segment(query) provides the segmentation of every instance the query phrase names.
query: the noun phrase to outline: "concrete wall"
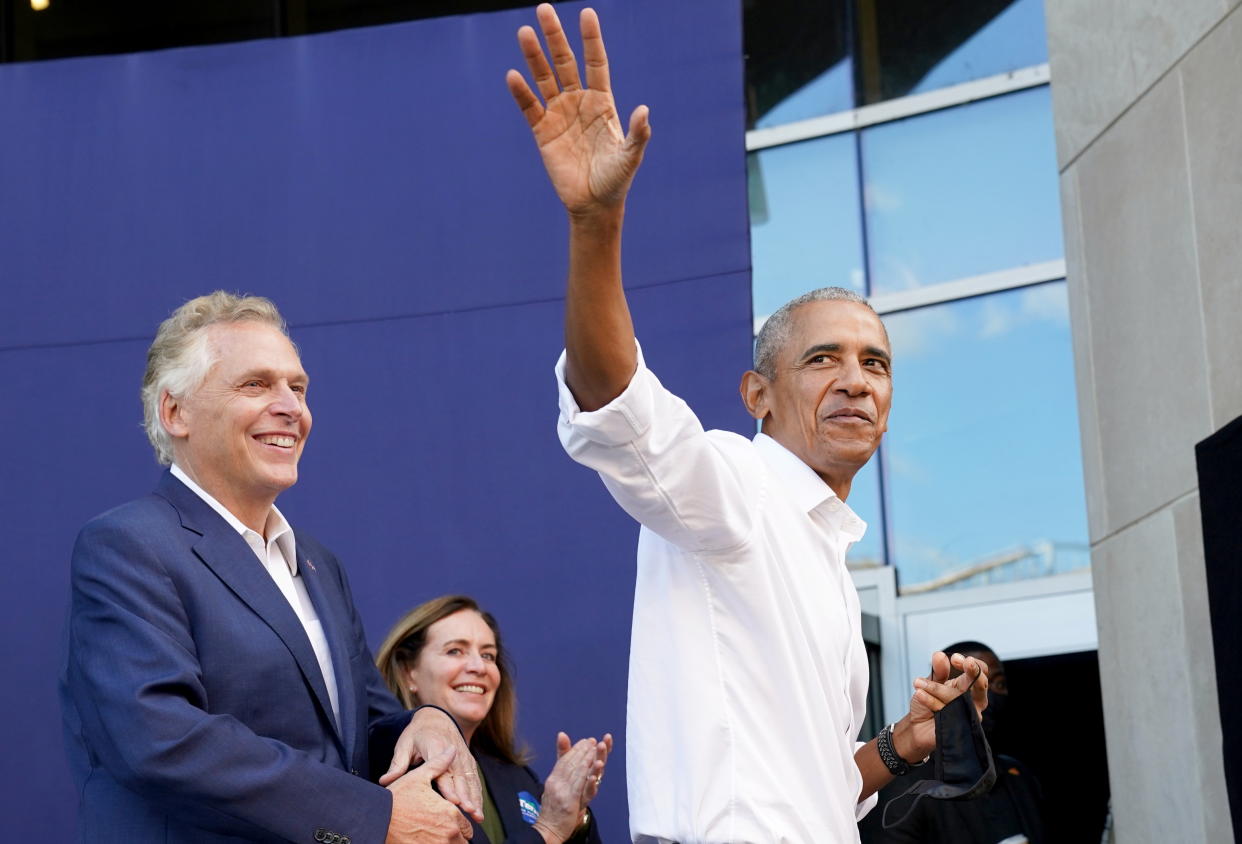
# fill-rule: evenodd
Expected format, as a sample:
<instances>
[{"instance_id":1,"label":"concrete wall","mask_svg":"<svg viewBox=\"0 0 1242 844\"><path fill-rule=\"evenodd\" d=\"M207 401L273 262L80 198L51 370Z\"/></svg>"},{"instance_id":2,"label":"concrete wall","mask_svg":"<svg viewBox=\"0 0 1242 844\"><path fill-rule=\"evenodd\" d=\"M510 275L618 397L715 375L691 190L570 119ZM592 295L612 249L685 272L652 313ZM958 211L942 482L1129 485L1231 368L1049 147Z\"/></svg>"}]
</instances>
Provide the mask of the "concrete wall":
<instances>
[{"instance_id":1,"label":"concrete wall","mask_svg":"<svg viewBox=\"0 0 1242 844\"><path fill-rule=\"evenodd\" d=\"M1226 799L1193 444L1242 413L1242 87L1242 11L1237 0L1046 0L1054 105L1099 637L1099 655L1117 842L1225 842L1234 840Z\"/></svg>"}]
</instances>

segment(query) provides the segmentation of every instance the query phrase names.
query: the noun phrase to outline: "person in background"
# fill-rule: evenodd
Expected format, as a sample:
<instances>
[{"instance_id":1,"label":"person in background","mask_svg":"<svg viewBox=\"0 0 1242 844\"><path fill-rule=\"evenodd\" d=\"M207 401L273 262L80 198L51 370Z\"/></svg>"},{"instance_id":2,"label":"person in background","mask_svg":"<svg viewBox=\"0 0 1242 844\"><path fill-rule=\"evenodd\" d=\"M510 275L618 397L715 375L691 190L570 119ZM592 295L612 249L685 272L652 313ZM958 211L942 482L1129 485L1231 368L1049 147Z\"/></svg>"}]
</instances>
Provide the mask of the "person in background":
<instances>
[{"instance_id":1,"label":"person in background","mask_svg":"<svg viewBox=\"0 0 1242 844\"><path fill-rule=\"evenodd\" d=\"M997 775L995 784L988 793L969 801L920 800L900 824L878 833L877 841L883 844L993 844L1000 842L1045 844L1042 816L1042 794L1038 781L1026 766L1015 758L997 752L1004 727L1009 698L1004 664L990 647L978 641L962 641L951 645L945 650L973 657L988 666L988 706L982 714L982 726L992 748ZM929 765L894 780L881 794L882 802L900 797L921 777L932 775ZM905 808L899 804L892 811Z\"/></svg>"},{"instance_id":2,"label":"person in background","mask_svg":"<svg viewBox=\"0 0 1242 844\"><path fill-rule=\"evenodd\" d=\"M545 784L526 764L526 753L517 747L515 731L516 697L511 670L496 620L468 596L450 595L427 601L404 615L391 629L376 654L376 664L390 689L407 707L432 704L450 713L458 723L482 774L484 822L475 826L473 843L556 844L567 841L601 844L597 825L587 807L599 789L613 737L607 733L599 743L593 738L572 743L563 731L556 740L558 759Z\"/></svg>"}]
</instances>

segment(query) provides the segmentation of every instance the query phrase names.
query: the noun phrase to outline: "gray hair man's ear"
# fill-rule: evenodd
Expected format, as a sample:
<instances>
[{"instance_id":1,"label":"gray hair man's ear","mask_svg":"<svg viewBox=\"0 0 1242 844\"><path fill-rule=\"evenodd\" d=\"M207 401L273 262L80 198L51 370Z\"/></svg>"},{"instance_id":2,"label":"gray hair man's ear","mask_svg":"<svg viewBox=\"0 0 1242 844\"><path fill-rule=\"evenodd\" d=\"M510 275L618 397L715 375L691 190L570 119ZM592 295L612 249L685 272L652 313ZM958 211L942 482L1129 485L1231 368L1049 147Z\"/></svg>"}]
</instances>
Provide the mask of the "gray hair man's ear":
<instances>
[{"instance_id":1,"label":"gray hair man's ear","mask_svg":"<svg viewBox=\"0 0 1242 844\"><path fill-rule=\"evenodd\" d=\"M177 438L183 436L187 433L184 418L184 405L178 398L173 396L167 389L161 393L159 408L159 422L171 438Z\"/></svg>"},{"instance_id":2,"label":"gray hair man's ear","mask_svg":"<svg viewBox=\"0 0 1242 844\"><path fill-rule=\"evenodd\" d=\"M751 416L758 420L764 420L769 414L770 410L768 406L769 386L770 382L765 376L754 370L749 370L743 374L739 387L739 391L744 405Z\"/></svg>"}]
</instances>

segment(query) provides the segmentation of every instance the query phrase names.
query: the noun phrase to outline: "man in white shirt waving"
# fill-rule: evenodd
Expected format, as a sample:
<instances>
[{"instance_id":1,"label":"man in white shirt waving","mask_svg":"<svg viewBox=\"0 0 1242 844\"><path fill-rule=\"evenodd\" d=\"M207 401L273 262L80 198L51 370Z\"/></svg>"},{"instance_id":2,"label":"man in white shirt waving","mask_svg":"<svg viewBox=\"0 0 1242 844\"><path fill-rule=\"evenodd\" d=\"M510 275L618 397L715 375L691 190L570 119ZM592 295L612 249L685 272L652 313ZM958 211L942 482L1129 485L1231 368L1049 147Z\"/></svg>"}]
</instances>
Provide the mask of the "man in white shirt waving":
<instances>
[{"instance_id":1,"label":"man in white shirt waving","mask_svg":"<svg viewBox=\"0 0 1242 844\"><path fill-rule=\"evenodd\" d=\"M585 89L572 49L550 4L536 10L551 61L531 26L519 29L518 40L539 95L517 70L508 71L507 85L531 128L550 178L568 213L571 234L564 354L558 365L561 441L574 459L598 471L617 502L641 523L629 685L627 757L631 834L639 842L857 842L856 820L871 808L876 790L935 748L934 713L969 688L976 707L986 706L986 670L974 659L934 654L932 677L916 680L908 714L866 745L855 742L864 712L868 676L857 595L845 566L845 551L866 529L845 503L854 475L869 460L884 433L891 400L891 360L886 330L865 299L836 287L801 296L774 314L757 339L755 367L741 378L742 401L764 430L752 440L722 431L705 431L687 405L662 387L638 349L621 281L620 242L625 199L651 133L646 106L635 108L624 135L615 106L598 18L590 8L581 12ZM967 673L949 682L950 662Z\"/></svg>"}]
</instances>

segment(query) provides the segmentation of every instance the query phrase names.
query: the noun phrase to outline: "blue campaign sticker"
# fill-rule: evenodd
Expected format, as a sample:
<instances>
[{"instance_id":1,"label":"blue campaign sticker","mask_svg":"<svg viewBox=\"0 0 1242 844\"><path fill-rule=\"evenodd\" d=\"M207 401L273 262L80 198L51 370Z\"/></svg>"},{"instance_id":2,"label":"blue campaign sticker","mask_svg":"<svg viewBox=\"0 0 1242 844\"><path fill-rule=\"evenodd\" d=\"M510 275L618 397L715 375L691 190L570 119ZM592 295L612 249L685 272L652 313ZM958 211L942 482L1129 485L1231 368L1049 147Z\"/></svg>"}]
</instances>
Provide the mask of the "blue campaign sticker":
<instances>
[{"instance_id":1,"label":"blue campaign sticker","mask_svg":"<svg viewBox=\"0 0 1242 844\"><path fill-rule=\"evenodd\" d=\"M517 796L522 817L525 822L532 825L538 818L540 811L540 803L533 795L526 791L520 791Z\"/></svg>"}]
</instances>

